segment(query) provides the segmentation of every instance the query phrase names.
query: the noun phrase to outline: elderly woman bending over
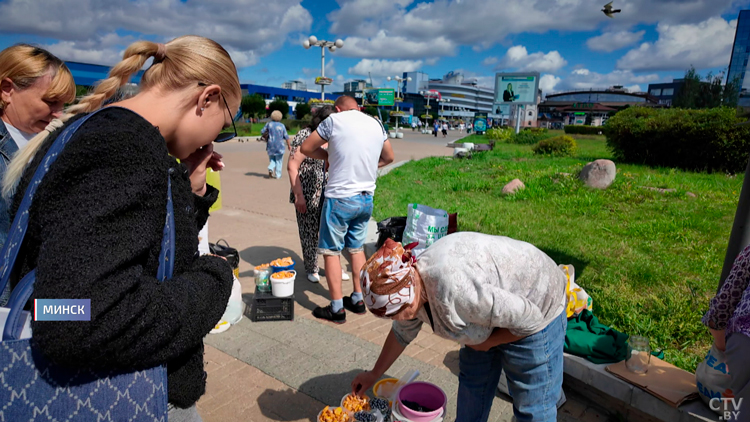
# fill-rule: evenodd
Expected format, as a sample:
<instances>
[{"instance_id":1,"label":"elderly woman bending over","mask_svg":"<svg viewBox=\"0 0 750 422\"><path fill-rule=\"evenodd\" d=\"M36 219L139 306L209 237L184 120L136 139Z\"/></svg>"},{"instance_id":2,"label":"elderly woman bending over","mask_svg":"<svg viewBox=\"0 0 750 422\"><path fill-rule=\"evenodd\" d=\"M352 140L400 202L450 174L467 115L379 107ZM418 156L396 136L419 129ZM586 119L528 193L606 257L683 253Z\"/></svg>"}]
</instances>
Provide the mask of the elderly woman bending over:
<instances>
[{"instance_id":1,"label":"elderly woman bending over","mask_svg":"<svg viewBox=\"0 0 750 422\"><path fill-rule=\"evenodd\" d=\"M366 263L361 276L365 304L375 316L393 319L393 325L374 368L358 375L352 383L353 392L362 394L378 380L417 336L423 323L429 323L435 335L461 343L459 386L457 400L457 422L482 422L487 421L501 372L506 371L516 421L556 421L556 404L562 393L563 369L563 349L566 326L566 278L551 258L531 244L509 238L468 232L447 236L434 243L416 260L399 244L390 240Z\"/></svg>"}]
</instances>

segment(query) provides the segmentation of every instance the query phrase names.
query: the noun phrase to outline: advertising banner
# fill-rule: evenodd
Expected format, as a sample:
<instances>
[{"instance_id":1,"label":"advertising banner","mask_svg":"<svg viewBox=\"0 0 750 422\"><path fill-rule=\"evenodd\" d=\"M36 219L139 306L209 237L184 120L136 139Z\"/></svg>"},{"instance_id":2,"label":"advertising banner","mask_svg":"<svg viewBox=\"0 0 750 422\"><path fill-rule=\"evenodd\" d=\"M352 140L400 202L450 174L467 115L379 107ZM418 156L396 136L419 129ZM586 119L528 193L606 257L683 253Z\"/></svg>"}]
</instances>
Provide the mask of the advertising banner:
<instances>
[{"instance_id":1,"label":"advertising banner","mask_svg":"<svg viewBox=\"0 0 750 422\"><path fill-rule=\"evenodd\" d=\"M484 133L487 129L487 113L475 113L474 116L473 129L475 133L480 134Z\"/></svg>"},{"instance_id":2,"label":"advertising banner","mask_svg":"<svg viewBox=\"0 0 750 422\"><path fill-rule=\"evenodd\" d=\"M495 110L500 104L536 105L538 96L539 73L497 73L495 81Z\"/></svg>"},{"instance_id":3,"label":"advertising banner","mask_svg":"<svg viewBox=\"0 0 750 422\"><path fill-rule=\"evenodd\" d=\"M395 103L395 90L391 88L378 88L376 89L369 89L365 91L365 104L373 106L393 106Z\"/></svg>"}]
</instances>

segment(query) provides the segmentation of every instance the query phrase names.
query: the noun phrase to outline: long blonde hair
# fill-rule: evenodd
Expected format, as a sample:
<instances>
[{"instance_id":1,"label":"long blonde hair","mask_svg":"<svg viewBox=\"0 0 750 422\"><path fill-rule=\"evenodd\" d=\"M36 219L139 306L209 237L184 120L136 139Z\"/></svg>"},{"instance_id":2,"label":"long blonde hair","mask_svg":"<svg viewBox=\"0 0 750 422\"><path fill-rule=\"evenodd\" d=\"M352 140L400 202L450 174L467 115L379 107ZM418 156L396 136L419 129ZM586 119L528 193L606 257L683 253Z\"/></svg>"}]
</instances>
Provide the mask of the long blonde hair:
<instances>
[{"instance_id":1,"label":"long blonde hair","mask_svg":"<svg viewBox=\"0 0 750 422\"><path fill-rule=\"evenodd\" d=\"M46 50L38 47L26 44L17 44L0 51L0 82L8 77L19 90L23 90L33 85L39 78L49 74L52 78L50 85L44 95L44 100L53 101L61 100L66 103L73 102L76 90L74 80L70 71L64 62ZM0 97L0 115L2 115L6 107L5 103Z\"/></svg>"},{"instance_id":2,"label":"long blonde hair","mask_svg":"<svg viewBox=\"0 0 750 422\"><path fill-rule=\"evenodd\" d=\"M2 194L7 200L13 195L15 188L27 165L34 157L48 135L76 114L92 112L102 107L103 103L117 93L120 88L127 83L132 76L141 69L149 58L154 57L153 64L146 70L141 79L140 88L145 91L155 87L165 91L180 90L199 82L217 84L221 87L227 101L239 103L241 96L241 90L236 67L225 49L213 40L197 36L182 36L162 45L148 41L139 41L132 44L125 50L122 60L110 70L108 78L101 81L91 93L81 99L79 103L68 108L60 119L55 119L23 148L18 151L9 165L3 180Z\"/></svg>"}]
</instances>

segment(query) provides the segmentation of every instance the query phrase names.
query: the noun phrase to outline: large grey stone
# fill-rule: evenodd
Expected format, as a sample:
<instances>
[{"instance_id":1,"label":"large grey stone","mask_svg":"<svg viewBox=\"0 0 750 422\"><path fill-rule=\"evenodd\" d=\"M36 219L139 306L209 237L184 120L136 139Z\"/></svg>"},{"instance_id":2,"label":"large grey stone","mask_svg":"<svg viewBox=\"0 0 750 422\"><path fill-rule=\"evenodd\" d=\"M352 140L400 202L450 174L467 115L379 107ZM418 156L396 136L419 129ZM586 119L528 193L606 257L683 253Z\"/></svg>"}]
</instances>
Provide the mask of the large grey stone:
<instances>
[{"instance_id":1,"label":"large grey stone","mask_svg":"<svg viewBox=\"0 0 750 422\"><path fill-rule=\"evenodd\" d=\"M523 183L520 179L514 179L503 187L502 192L505 195L509 195L514 194L518 191L524 189L525 189L525 185Z\"/></svg>"},{"instance_id":2,"label":"large grey stone","mask_svg":"<svg viewBox=\"0 0 750 422\"><path fill-rule=\"evenodd\" d=\"M616 168L615 163L610 160L600 159L589 163L583 168L579 175L579 179L585 182L586 185L593 188L601 189L605 189L611 185L615 179L616 173Z\"/></svg>"}]
</instances>

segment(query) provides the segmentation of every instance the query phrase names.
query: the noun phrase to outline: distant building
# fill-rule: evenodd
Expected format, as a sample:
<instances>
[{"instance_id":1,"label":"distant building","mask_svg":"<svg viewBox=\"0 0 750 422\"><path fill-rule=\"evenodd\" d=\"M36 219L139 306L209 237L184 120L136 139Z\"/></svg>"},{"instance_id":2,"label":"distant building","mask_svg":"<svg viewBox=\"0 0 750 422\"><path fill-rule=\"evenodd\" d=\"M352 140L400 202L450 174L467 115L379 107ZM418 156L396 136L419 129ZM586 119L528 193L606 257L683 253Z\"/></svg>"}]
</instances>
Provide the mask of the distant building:
<instances>
[{"instance_id":1,"label":"distant building","mask_svg":"<svg viewBox=\"0 0 750 422\"><path fill-rule=\"evenodd\" d=\"M307 91L307 86L305 82L297 80L291 80L293 81L288 81L283 83L281 87L284 89Z\"/></svg>"},{"instance_id":2,"label":"distant building","mask_svg":"<svg viewBox=\"0 0 750 422\"><path fill-rule=\"evenodd\" d=\"M489 119L499 119L500 115L493 109L494 95L494 87L480 87L475 79L465 83L463 73L449 72L441 79L428 79L428 89L439 92L442 99L449 101L439 102L431 101L430 106L438 111L440 116L449 120L472 119L475 113L488 113ZM417 110L418 114L423 114L423 110Z\"/></svg>"},{"instance_id":3,"label":"distant building","mask_svg":"<svg viewBox=\"0 0 750 422\"><path fill-rule=\"evenodd\" d=\"M566 125L583 125L588 122L594 126L602 126L613 112L632 106L643 106L660 107L659 99L650 93L631 93L621 87L613 87L606 89L596 89L561 92L553 94L548 94L543 102L539 104L538 126L550 128L561 128Z\"/></svg>"},{"instance_id":4,"label":"distant building","mask_svg":"<svg viewBox=\"0 0 750 422\"><path fill-rule=\"evenodd\" d=\"M352 93L357 92L361 92L365 89L372 88L372 84L364 80L356 80L344 83L344 92L348 92Z\"/></svg>"},{"instance_id":5,"label":"distant building","mask_svg":"<svg viewBox=\"0 0 750 422\"><path fill-rule=\"evenodd\" d=\"M402 82L401 92L413 94L417 94L421 91L427 90L429 85L429 77L427 73L421 72L404 72L402 76L404 79L411 78L411 82L406 80Z\"/></svg>"},{"instance_id":6,"label":"distant building","mask_svg":"<svg viewBox=\"0 0 750 422\"><path fill-rule=\"evenodd\" d=\"M684 79L675 79L670 83L649 84L648 89L648 93L652 96L658 99L658 103L665 106L671 107L675 98L676 98L684 85Z\"/></svg>"},{"instance_id":7,"label":"distant building","mask_svg":"<svg viewBox=\"0 0 750 422\"><path fill-rule=\"evenodd\" d=\"M729 68L727 74L727 79L726 84L738 79L740 88L740 96L738 104L745 107L750 106L750 77L747 77L748 71L748 61L750 58L750 10L741 10L739 13L735 36Z\"/></svg>"}]
</instances>

